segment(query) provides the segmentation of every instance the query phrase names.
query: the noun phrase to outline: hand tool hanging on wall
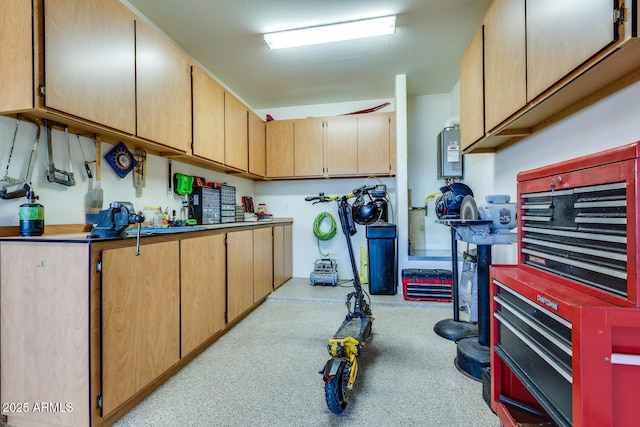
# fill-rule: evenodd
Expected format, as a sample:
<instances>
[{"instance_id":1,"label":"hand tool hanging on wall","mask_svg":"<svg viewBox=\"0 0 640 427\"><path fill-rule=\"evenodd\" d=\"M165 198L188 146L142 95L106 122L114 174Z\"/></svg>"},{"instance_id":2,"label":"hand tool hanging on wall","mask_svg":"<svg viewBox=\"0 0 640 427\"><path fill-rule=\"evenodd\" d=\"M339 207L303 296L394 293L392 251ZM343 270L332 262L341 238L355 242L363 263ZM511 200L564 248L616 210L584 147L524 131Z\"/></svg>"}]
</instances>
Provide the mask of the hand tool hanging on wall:
<instances>
[{"instance_id":1,"label":"hand tool hanging on wall","mask_svg":"<svg viewBox=\"0 0 640 427\"><path fill-rule=\"evenodd\" d=\"M94 187L92 193L92 198L90 212L93 213L98 213L102 209L103 205L103 191L101 187L101 135L95 135L94 139L95 143L96 157L96 167L95 174Z\"/></svg>"},{"instance_id":2,"label":"hand tool hanging on wall","mask_svg":"<svg viewBox=\"0 0 640 427\"><path fill-rule=\"evenodd\" d=\"M147 154L145 150L141 148L136 148L134 152L134 157L137 163L134 168L134 186L136 189L136 197L142 197L143 189L146 183L146 156Z\"/></svg>"},{"instance_id":3,"label":"hand tool hanging on wall","mask_svg":"<svg viewBox=\"0 0 640 427\"><path fill-rule=\"evenodd\" d=\"M68 186L75 186L75 179L72 171L70 149L70 143L68 133L68 126L45 120L47 132L48 158L47 179L48 181ZM51 135L53 127L59 127L64 129L67 142L69 167L69 171L65 171L61 169L56 168L54 163L53 156L52 135Z\"/></svg>"},{"instance_id":4,"label":"hand tool hanging on wall","mask_svg":"<svg viewBox=\"0 0 640 427\"><path fill-rule=\"evenodd\" d=\"M0 198L5 199L13 199L26 196L28 191L36 159L38 146L40 135L40 124L34 120L24 116L18 115L12 143L4 177L0 181L1 186L0 191ZM31 152L28 166L24 179L18 179L9 177L9 169L12 158L14 148L19 125L22 120L28 121L36 125L37 129L34 145Z\"/></svg>"},{"instance_id":5,"label":"hand tool hanging on wall","mask_svg":"<svg viewBox=\"0 0 640 427\"><path fill-rule=\"evenodd\" d=\"M89 164L90 162L87 161L80 140L80 136L76 134L77 138L78 144L80 147L81 152L83 159L86 172L88 179L92 179L93 177Z\"/></svg>"}]
</instances>

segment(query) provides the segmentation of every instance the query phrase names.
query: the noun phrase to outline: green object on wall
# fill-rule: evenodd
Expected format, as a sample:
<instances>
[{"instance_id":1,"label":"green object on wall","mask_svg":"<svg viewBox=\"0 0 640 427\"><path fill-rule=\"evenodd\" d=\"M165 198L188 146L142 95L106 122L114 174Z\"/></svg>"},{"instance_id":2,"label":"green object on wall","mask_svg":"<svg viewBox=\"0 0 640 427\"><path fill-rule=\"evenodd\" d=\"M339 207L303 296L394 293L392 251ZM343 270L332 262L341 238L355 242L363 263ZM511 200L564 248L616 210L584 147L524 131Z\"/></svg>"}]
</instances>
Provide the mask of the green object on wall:
<instances>
[{"instance_id":1,"label":"green object on wall","mask_svg":"<svg viewBox=\"0 0 640 427\"><path fill-rule=\"evenodd\" d=\"M186 175L179 173L174 173L174 187L176 194L183 195L187 194L187 195L192 193L194 178L193 176Z\"/></svg>"}]
</instances>

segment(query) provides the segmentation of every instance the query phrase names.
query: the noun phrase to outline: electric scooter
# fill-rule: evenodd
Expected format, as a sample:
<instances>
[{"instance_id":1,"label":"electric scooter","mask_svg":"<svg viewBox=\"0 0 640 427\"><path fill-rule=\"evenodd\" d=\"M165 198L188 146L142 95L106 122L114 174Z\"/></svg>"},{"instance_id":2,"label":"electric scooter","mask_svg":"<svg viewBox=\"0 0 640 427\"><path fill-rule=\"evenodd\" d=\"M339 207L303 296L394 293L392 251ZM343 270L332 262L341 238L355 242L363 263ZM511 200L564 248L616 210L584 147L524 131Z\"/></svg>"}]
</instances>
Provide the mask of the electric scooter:
<instances>
[{"instance_id":1,"label":"electric scooter","mask_svg":"<svg viewBox=\"0 0 640 427\"><path fill-rule=\"evenodd\" d=\"M325 394L327 405L331 412L339 414L344 411L348 403L351 391L355 382L358 370L357 359L370 333L372 324L374 320L369 303L366 298L360 282L359 275L354 256L351 238L356 232L356 228L348 200L355 197L364 197L376 187L361 186L348 195L336 196L326 196L322 193L317 196L307 196L304 200L319 203L337 202L339 217L346 240L353 273L353 281L354 291L349 293L346 298L347 314L344 320L328 344L329 359L321 371L325 385Z\"/></svg>"}]
</instances>

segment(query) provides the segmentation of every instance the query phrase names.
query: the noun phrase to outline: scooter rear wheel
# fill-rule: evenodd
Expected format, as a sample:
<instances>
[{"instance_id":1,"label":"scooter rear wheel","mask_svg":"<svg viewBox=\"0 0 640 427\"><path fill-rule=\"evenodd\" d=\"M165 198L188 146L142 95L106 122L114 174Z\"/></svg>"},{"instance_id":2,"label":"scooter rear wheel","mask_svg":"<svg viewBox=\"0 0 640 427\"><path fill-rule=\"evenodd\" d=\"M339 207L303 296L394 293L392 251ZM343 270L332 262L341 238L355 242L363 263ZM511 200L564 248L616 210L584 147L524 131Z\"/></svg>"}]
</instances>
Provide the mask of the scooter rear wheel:
<instances>
[{"instance_id":1,"label":"scooter rear wheel","mask_svg":"<svg viewBox=\"0 0 640 427\"><path fill-rule=\"evenodd\" d=\"M327 405L331 412L335 414L341 414L347 406L350 395L350 391L347 386L349 376L347 371L343 371L331 378L325 385L325 396Z\"/></svg>"}]
</instances>

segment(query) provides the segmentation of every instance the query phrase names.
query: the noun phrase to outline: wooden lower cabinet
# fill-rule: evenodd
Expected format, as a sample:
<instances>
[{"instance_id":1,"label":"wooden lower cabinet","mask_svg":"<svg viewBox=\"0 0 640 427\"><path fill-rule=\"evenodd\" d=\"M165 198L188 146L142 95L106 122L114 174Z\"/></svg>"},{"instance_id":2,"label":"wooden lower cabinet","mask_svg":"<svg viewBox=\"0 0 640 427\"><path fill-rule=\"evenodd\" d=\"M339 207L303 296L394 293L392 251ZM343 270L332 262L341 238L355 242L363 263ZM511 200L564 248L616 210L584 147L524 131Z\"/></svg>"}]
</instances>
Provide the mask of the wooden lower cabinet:
<instances>
[{"instance_id":1,"label":"wooden lower cabinet","mask_svg":"<svg viewBox=\"0 0 640 427\"><path fill-rule=\"evenodd\" d=\"M103 416L107 416L113 411L179 361L180 325L179 294L180 280L180 241L153 244L144 245L137 257L133 247L104 250L102 254L102 377L102 390Z\"/></svg>"},{"instance_id":2,"label":"wooden lower cabinet","mask_svg":"<svg viewBox=\"0 0 640 427\"><path fill-rule=\"evenodd\" d=\"M288 224L273 227L273 282L274 289L279 287L292 277L292 225Z\"/></svg>"},{"instance_id":3,"label":"wooden lower cabinet","mask_svg":"<svg viewBox=\"0 0 640 427\"><path fill-rule=\"evenodd\" d=\"M226 295L226 266L225 233L215 235L181 240L180 247L181 272L180 276L181 336L181 357L187 355L225 327Z\"/></svg>"},{"instance_id":4,"label":"wooden lower cabinet","mask_svg":"<svg viewBox=\"0 0 640 427\"><path fill-rule=\"evenodd\" d=\"M249 250L253 245L253 230L241 230L227 233L227 322L231 322L247 310L253 305L253 250Z\"/></svg>"},{"instance_id":5,"label":"wooden lower cabinet","mask_svg":"<svg viewBox=\"0 0 640 427\"><path fill-rule=\"evenodd\" d=\"M7 424L13 426L110 426L183 366L235 321L255 307L273 290L274 264L274 233L282 244L278 253L282 272L291 265L290 233L291 225L271 224L248 227L237 231L223 230L143 238L138 257L133 239L90 242L84 236L58 241L45 236L41 240L0 238L0 402L20 404L29 412L19 412L15 405L0 414L7 416ZM33 405L46 402L47 410L35 411Z\"/></svg>"},{"instance_id":6,"label":"wooden lower cabinet","mask_svg":"<svg viewBox=\"0 0 640 427\"><path fill-rule=\"evenodd\" d=\"M253 246L254 276L253 303L257 303L263 299L273 291L273 238L272 236L274 227L267 227L253 230Z\"/></svg>"},{"instance_id":7,"label":"wooden lower cabinet","mask_svg":"<svg viewBox=\"0 0 640 427\"><path fill-rule=\"evenodd\" d=\"M235 231L227 233L227 322L231 322L240 316L269 294L273 289L272 227L265 227L252 230Z\"/></svg>"},{"instance_id":8,"label":"wooden lower cabinet","mask_svg":"<svg viewBox=\"0 0 640 427\"><path fill-rule=\"evenodd\" d=\"M90 411L87 401L89 394L90 377L88 336L89 330L88 248L87 244L16 242L0 242L0 401L3 405L0 414L8 417L7 424L12 426L31 425L85 426L90 423ZM41 401L56 405L54 411L40 410Z\"/></svg>"}]
</instances>

